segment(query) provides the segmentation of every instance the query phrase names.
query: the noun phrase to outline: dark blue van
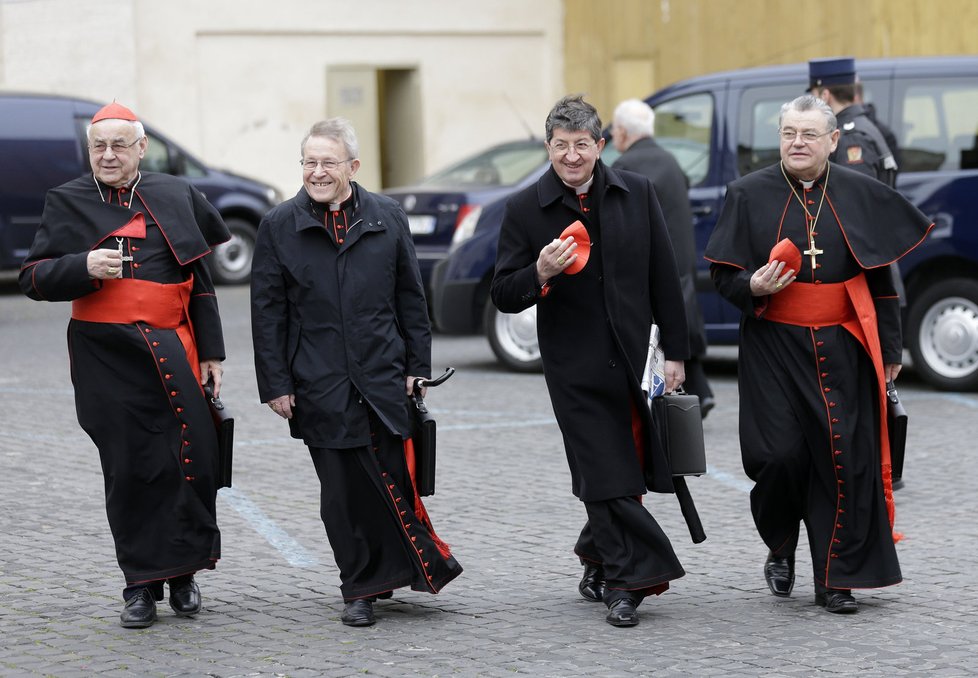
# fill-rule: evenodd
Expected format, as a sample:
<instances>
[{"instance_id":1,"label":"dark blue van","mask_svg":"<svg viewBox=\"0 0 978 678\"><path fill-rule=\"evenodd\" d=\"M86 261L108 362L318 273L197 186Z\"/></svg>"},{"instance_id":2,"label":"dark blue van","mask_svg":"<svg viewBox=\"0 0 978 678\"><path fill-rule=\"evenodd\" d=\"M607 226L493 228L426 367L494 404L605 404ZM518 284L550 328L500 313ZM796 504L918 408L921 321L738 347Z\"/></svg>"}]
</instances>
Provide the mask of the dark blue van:
<instances>
[{"instance_id":1,"label":"dark blue van","mask_svg":"<svg viewBox=\"0 0 978 678\"><path fill-rule=\"evenodd\" d=\"M102 105L85 100L42 94L0 92L0 262L0 270L18 270L32 242L39 223L47 190L89 172L86 132L88 123ZM261 217L281 199L276 190L268 185L227 172L211 169L145 124L149 145L140 166L142 170L168 173L185 178L201 191L222 215L232 234L230 242L216 248L209 260L215 282L227 284L248 282L250 276L255 237Z\"/></svg>"},{"instance_id":2,"label":"dark blue van","mask_svg":"<svg viewBox=\"0 0 978 678\"><path fill-rule=\"evenodd\" d=\"M926 241L900 263L908 297L904 337L916 371L935 387L952 390L978 390L978 202L974 198L978 193L978 56L858 60L856 69L864 86L866 100L897 136L901 161L897 187L937 224ZM808 82L807 63L732 71L688 79L659 91L645 100L656 110L656 139L676 156L689 179L697 247L701 254L718 217L728 182L779 160L777 121L780 105L803 93ZM540 363L535 338L535 311L531 309L522 317L499 314L487 300L504 200L485 207L472 237L460 245L435 269L432 282L432 306L437 327L445 332L485 331L499 359L514 369L537 369ZM701 260L698 284L709 341L715 344L737 343L740 312L715 293L705 260ZM613 162L614 150L606 148L604 162Z\"/></svg>"}]
</instances>

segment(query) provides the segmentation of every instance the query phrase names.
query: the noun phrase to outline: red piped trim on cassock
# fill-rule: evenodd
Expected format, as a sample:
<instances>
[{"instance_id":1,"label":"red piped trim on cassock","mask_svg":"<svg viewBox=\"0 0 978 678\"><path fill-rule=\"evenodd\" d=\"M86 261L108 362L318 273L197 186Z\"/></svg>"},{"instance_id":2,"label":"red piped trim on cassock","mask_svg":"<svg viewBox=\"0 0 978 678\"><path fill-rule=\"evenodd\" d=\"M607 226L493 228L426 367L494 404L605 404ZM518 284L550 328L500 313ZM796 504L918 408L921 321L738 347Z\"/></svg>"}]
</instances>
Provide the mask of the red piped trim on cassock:
<instances>
[{"instance_id":1,"label":"red piped trim on cassock","mask_svg":"<svg viewBox=\"0 0 978 678\"><path fill-rule=\"evenodd\" d=\"M830 283L816 284L794 282L770 297L763 317L767 320L806 327L841 325L858 340L871 358L877 376L878 388L880 427L881 470L886 504L891 531L895 521L895 504L892 487L892 470L886 412L886 382L875 308L864 274L860 274L842 283ZM899 541L903 535L893 531L894 541Z\"/></svg>"},{"instance_id":2,"label":"red piped trim on cassock","mask_svg":"<svg viewBox=\"0 0 978 678\"><path fill-rule=\"evenodd\" d=\"M414 506L414 513L418 519L427 530L443 558L447 558L451 557L451 550L449 545L437 536L434 530L429 516L417 490L416 475L416 458L414 449L413 440L407 438L403 443L405 458L411 481L415 499Z\"/></svg>"}]
</instances>

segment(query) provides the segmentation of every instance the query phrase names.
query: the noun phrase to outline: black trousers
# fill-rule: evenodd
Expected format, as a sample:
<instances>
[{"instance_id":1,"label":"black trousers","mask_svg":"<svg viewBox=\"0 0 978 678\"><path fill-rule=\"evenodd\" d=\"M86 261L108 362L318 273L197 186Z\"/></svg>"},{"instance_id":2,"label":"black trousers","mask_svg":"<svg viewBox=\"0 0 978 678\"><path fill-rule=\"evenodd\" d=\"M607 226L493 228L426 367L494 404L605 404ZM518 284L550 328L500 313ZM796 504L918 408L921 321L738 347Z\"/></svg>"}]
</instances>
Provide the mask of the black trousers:
<instances>
[{"instance_id":1,"label":"black trousers","mask_svg":"<svg viewBox=\"0 0 978 678\"><path fill-rule=\"evenodd\" d=\"M321 515L340 575L342 595L345 601L376 596L407 585L416 590L434 593L463 570L434 534L423 508L420 516L416 510L416 501L404 454L404 441L388 431L371 411L370 420L372 442L369 447L339 449L310 447L310 453L321 484Z\"/></svg>"},{"instance_id":2,"label":"black trousers","mask_svg":"<svg viewBox=\"0 0 978 678\"><path fill-rule=\"evenodd\" d=\"M603 566L606 582L605 603L609 606L622 597L628 596L640 600L648 595L658 595L668 589L668 582L685 574L667 536L638 498L624 497L594 502L584 502L588 517L574 551L581 559Z\"/></svg>"}]
</instances>

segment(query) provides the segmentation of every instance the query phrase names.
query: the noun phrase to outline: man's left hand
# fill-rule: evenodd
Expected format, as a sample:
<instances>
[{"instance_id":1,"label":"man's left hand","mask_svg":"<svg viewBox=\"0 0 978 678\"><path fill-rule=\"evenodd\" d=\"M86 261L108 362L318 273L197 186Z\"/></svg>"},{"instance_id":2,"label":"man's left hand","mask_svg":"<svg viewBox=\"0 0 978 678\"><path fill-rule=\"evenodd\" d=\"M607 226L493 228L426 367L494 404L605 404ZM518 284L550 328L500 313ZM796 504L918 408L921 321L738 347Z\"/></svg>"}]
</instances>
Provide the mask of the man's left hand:
<instances>
[{"instance_id":1,"label":"man's left hand","mask_svg":"<svg viewBox=\"0 0 978 678\"><path fill-rule=\"evenodd\" d=\"M205 385L209 380L213 380L213 392L215 398L219 396L222 380L223 369L221 360L205 360L200 362L201 385Z\"/></svg>"},{"instance_id":2,"label":"man's left hand","mask_svg":"<svg viewBox=\"0 0 978 678\"><path fill-rule=\"evenodd\" d=\"M899 364L884 364L884 374L887 382L895 382L897 376L901 370L902 365L898 363Z\"/></svg>"},{"instance_id":3,"label":"man's left hand","mask_svg":"<svg viewBox=\"0 0 978 678\"><path fill-rule=\"evenodd\" d=\"M684 361L676 361L667 359L664 366L665 390L668 393L673 393L683 384L685 380Z\"/></svg>"},{"instance_id":4,"label":"man's left hand","mask_svg":"<svg viewBox=\"0 0 978 678\"><path fill-rule=\"evenodd\" d=\"M416 379L422 379L422 382L427 378L411 376L406 376L406 394L409 396L413 394L413 385ZM421 392L422 398L426 396L427 391L426 387L422 387Z\"/></svg>"}]
</instances>

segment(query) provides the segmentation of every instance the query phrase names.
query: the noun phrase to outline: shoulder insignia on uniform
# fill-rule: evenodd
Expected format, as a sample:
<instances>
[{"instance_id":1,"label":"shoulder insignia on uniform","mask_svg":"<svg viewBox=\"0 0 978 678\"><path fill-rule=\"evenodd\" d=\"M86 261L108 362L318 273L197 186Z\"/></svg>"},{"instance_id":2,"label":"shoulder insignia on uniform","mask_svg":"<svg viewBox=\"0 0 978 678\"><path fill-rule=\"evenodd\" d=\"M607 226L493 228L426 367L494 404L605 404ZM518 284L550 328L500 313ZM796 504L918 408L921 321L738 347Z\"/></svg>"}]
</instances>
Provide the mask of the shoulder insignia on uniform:
<instances>
[{"instance_id":1,"label":"shoulder insignia on uniform","mask_svg":"<svg viewBox=\"0 0 978 678\"><path fill-rule=\"evenodd\" d=\"M855 122L848 122L844 124L842 128L847 131L851 131L851 130L855 129L856 125Z\"/></svg>"},{"instance_id":2,"label":"shoulder insignia on uniform","mask_svg":"<svg viewBox=\"0 0 978 678\"><path fill-rule=\"evenodd\" d=\"M861 146L849 146L846 150L848 162L850 164L861 163L863 159L862 158L862 150Z\"/></svg>"}]
</instances>

